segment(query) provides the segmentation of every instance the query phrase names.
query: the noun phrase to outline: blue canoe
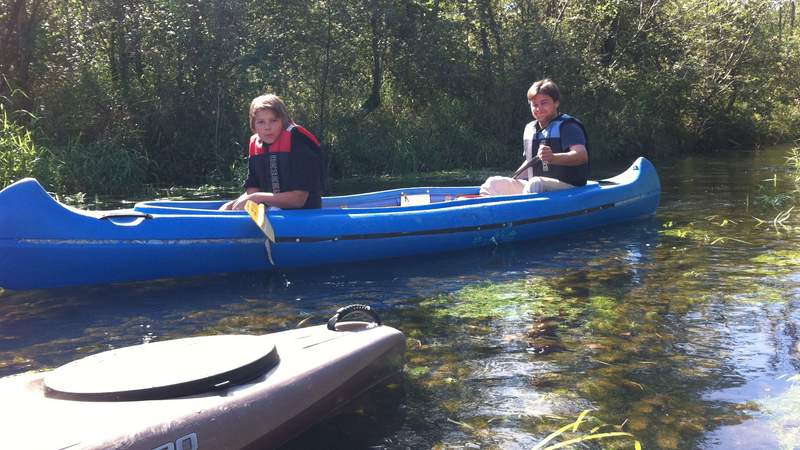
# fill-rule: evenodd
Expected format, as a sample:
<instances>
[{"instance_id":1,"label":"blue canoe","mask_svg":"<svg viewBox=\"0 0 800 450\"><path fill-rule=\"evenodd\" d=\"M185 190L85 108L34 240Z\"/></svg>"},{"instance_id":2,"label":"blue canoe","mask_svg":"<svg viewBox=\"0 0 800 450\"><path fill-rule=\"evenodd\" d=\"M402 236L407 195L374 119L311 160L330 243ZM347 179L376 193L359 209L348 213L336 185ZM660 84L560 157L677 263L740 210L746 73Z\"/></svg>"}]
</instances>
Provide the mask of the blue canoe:
<instances>
[{"instance_id":1,"label":"blue canoe","mask_svg":"<svg viewBox=\"0 0 800 450\"><path fill-rule=\"evenodd\" d=\"M0 287L8 289L31 289L120 282L210 274L311 266L446 252L556 235L646 217L655 213L660 197L660 182L653 164L640 157L625 172L605 180L589 182L586 186L558 192L507 196L477 197L478 187L421 187L324 198L322 210L269 210L268 217L275 240L266 239L260 228L243 211L216 211L223 201L153 201L137 203L133 209L110 211L85 211L57 202L33 179L23 179L0 191Z\"/></svg>"}]
</instances>

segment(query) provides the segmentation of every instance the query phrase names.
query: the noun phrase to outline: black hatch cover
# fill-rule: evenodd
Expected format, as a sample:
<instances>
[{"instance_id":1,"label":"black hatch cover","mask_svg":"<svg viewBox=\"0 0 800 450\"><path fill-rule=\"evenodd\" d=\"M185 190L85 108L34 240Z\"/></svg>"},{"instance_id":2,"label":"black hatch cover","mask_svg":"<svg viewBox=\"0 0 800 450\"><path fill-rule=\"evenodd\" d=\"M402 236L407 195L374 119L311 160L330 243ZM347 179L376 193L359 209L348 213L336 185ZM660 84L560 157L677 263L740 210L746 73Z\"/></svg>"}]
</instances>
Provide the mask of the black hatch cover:
<instances>
[{"instance_id":1,"label":"black hatch cover","mask_svg":"<svg viewBox=\"0 0 800 450\"><path fill-rule=\"evenodd\" d=\"M65 364L47 375L44 380L45 393L50 397L73 400L94 401L127 401L164 399L203 393L244 383L264 374L277 364L280 359L274 344L267 337L246 335L220 335L187 338L144 344L107 351Z\"/></svg>"}]
</instances>

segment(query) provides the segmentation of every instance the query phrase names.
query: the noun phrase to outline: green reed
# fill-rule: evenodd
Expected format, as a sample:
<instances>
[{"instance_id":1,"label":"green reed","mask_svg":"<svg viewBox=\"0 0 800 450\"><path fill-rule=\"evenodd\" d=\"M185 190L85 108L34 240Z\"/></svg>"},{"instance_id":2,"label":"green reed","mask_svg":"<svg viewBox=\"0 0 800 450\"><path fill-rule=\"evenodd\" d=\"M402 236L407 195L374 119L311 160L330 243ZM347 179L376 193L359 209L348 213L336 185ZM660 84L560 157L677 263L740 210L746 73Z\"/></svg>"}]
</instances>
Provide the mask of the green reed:
<instances>
[{"instance_id":1,"label":"green reed","mask_svg":"<svg viewBox=\"0 0 800 450\"><path fill-rule=\"evenodd\" d=\"M29 176L34 172L39 155L39 149L34 142L32 131L14 122L3 103L0 103L0 189L12 182L24 177Z\"/></svg>"},{"instance_id":2,"label":"green reed","mask_svg":"<svg viewBox=\"0 0 800 450\"><path fill-rule=\"evenodd\" d=\"M555 439L566 435L578 433L582 425L587 424L592 421L598 421L593 417L588 415L592 410L584 410L575 421L563 426L557 430L551 433L536 445L532 450L554 450L571 446L589 441L598 440L605 440L617 438L623 438L633 439L635 450L641 450L642 446L640 441L631 433L622 431L624 424L618 425L600 424L592 428L586 433L549 445L548 444ZM610 428L617 431L601 431Z\"/></svg>"}]
</instances>

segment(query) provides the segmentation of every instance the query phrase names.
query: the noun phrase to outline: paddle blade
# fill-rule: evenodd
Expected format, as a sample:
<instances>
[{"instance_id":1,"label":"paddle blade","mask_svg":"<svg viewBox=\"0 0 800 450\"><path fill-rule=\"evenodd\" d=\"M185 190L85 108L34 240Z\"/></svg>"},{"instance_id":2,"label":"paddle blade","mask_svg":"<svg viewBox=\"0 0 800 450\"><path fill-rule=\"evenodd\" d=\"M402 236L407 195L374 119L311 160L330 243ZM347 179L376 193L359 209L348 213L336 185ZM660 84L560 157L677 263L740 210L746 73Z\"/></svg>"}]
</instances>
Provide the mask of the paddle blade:
<instances>
[{"instance_id":1,"label":"paddle blade","mask_svg":"<svg viewBox=\"0 0 800 450\"><path fill-rule=\"evenodd\" d=\"M268 219L266 214L265 205L248 200L245 204L245 208L251 218L270 241L275 242L274 232Z\"/></svg>"},{"instance_id":2,"label":"paddle blade","mask_svg":"<svg viewBox=\"0 0 800 450\"><path fill-rule=\"evenodd\" d=\"M245 208L249 215L252 219L262 230L265 218L265 214L264 205L248 200L245 204Z\"/></svg>"}]
</instances>

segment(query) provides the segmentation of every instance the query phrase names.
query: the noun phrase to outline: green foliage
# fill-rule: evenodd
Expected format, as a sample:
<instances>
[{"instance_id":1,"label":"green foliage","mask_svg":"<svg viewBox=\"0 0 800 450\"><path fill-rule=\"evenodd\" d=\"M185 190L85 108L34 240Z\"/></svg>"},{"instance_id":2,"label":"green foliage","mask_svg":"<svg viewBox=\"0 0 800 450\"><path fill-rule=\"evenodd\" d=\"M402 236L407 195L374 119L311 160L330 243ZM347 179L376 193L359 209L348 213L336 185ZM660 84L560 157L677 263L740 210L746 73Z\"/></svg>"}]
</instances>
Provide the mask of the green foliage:
<instances>
[{"instance_id":1,"label":"green foliage","mask_svg":"<svg viewBox=\"0 0 800 450\"><path fill-rule=\"evenodd\" d=\"M763 124L757 130L764 142L769 143L778 143L797 138L798 132L800 129L800 98L791 101L783 102L777 102L771 109L768 116L762 116L757 113L754 117L755 123Z\"/></svg>"},{"instance_id":2,"label":"green foliage","mask_svg":"<svg viewBox=\"0 0 800 450\"><path fill-rule=\"evenodd\" d=\"M39 150L33 140L31 131L22 126L17 124L10 119L4 105L0 102L0 186L5 186L24 177L33 176Z\"/></svg>"},{"instance_id":3,"label":"green foliage","mask_svg":"<svg viewBox=\"0 0 800 450\"><path fill-rule=\"evenodd\" d=\"M68 0L56 2L0 0L0 71L11 83L0 88L0 96L9 97L11 85L28 93L7 105L9 111L33 111L40 119L37 141L54 143L57 162L46 165L58 189L87 184L69 177L85 177L87 170L117 171L120 176L89 174L98 189L124 191L141 183L194 184L229 181L239 174L248 136L247 105L254 96L271 91L286 99L295 120L316 133L326 145L331 176L492 167L514 168L520 160L521 130L530 117L524 94L534 80L552 76L563 89L562 110L582 118L590 134L590 150L594 159L730 147L797 139L800 117L800 27L788 2L704 0L625 2L614 0L578 2L419 1L262 1L244 0L198 1ZM117 164L89 163L78 147L105 159L100 149L122 144L134 150ZM13 122L31 129L24 118Z\"/></svg>"},{"instance_id":4,"label":"green foliage","mask_svg":"<svg viewBox=\"0 0 800 450\"><path fill-rule=\"evenodd\" d=\"M469 105L455 101L451 103L436 103L416 114L400 117L391 114L390 110L378 110L359 120L338 121L333 124L330 139L330 152L336 164L332 169L335 176L374 173L408 173L469 167L478 167L501 164L509 152L502 144L482 131L479 123L474 127L464 125L472 119Z\"/></svg>"},{"instance_id":5,"label":"green foliage","mask_svg":"<svg viewBox=\"0 0 800 450\"><path fill-rule=\"evenodd\" d=\"M149 163L143 152L136 136L128 136L119 134L88 143L82 143L77 139L72 139L61 145L52 144L45 156L51 184L67 192L98 192L121 193L133 186L140 186L148 180Z\"/></svg>"}]
</instances>

